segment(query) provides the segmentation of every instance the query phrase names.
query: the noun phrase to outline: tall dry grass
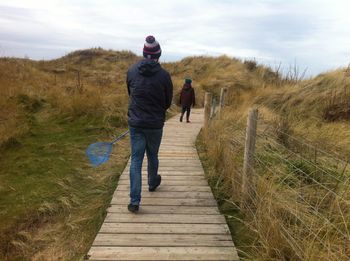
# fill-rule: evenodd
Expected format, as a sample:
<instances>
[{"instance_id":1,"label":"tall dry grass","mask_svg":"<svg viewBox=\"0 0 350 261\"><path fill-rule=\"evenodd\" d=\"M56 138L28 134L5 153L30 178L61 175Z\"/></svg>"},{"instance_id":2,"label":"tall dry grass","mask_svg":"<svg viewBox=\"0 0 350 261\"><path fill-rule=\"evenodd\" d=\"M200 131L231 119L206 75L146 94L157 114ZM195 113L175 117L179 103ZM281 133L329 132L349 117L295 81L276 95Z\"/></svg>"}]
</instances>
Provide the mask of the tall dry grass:
<instances>
[{"instance_id":1,"label":"tall dry grass","mask_svg":"<svg viewBox=\"0 0 350 261\"><path fill-rule=\"evenodd\" d=\"M28 130L25 121L25 116L23 113L23 104L18 96L20 94L26 94L31 92L31 86L37 79L29 77L31 74L35 75L34 70L29 61L25 60L20 60L5 58L0 59L0 85L2 94L0 98L0 144L8 140L12 137L23 133ZM23 82L29 80L24 84L20 84Z\"/></svg>"},{"instance_id":2,"label":"tall dry grass","mask_svg":"<svg viewBox=\"0 0 350 261\"><path fill-rule=\"evenodd\" d=\"M245 136L245 123L240 114L246 115L243 111L239 112L226 110L221 119L212 120L208 136L203 138L206 149L206 154L213 168L209 173L209 179L215 179L220 187L220 201L229 202L243 214L242 224L246 226L257 239L251 242L245 258L251 260L348 260L350 256L348 251L349 235L348 228L350 224L349 201L349 178L350 172L345 163L337 168L333 166L335 160L327 155L318 155L318 163L314 163L312 154L308 159L307 152L302 151L302 160L284 147L279 141L279 137L272 132L265 131L268 126L260 122L260 128L257 143L254 178L254 184L252 184L251 205L240 208L241 195L244 144ZM292 146L292 140L288 146Z\"/></svg>"},{"instance_id":3,"label":"tall dry grass","mask_svg":"<svg viewBox=\"0 0 350 261\"><path fill-rule=\"evenodd\" d=\"M84 149L91 141L114 136L127 126L126 112L128 100L125 84L126 69L139 58L129 52L120 52L108 51L97 49L79 51L53 61L33 61L25 59L0 58L0 87L2 94L0 98L0 140L1 164L8 166L13 161L13 166L2 168L0 179L1 204L6 209L1 211L0 259L9 260L49 260L54 257L64 260L72 260L81 259L94 238L96 231L104 216L104 211L115 187L118 175L122 171L129 152L127 141L123 141L117 157L113 157L108 164L97 173L86 164ZM11 208L11 199L20 202ZM36 186L31 187L33 179L38 179ZM48 163L43 167L43 161Z\"/></svg>"},{"instance_id":4,"label":"tall dry grass","mask_svg":"<svg viewBox=\"0 0 350 261\"><path fill-rule=\"evenodd\" d=\"M192 77L197 96L197 106L203 105L204 91L211 91L217 99L223 86L228 88L226 106L220 118L211 122L209 136L203 138L210 167L209 178L215 181L214 186L219 192L220 200L240 211L241 181L244 131L247 111L253 105L258 105L263 121L259 121L259 134L254 192L252 207L244 210L240 220L249 230L253 237L249 246L240 246L240 250L246 253L245 258L256 260L348 260L348 240L343 234L348 235L349 216L347 204L348 192L346 182L336 183L331 179L325 179L313 164L314 150L292 139L288 135L299 138L327 152L340 154L347 158L350 154L350 137L348 117L349 73L347 69L326 73L310 80L302 81L295 75L291 74L287 77L253 61L243 61L225 56L217 57L187 57L179 62L162 64L169 71L174 83L174 102L176 103L185 78ZM32 62L28 60L0 58L0 86L3 94L0 98L0 142L2 149L16 145L16 139L27 133L36 121L41 123L53 118L63 118L73 123L82 120L88 132L95 127L89 125L92 118L101 119L108 134L113 135L113 130L126 125L127 96L125 88L125 76L127 68L140 58L129 52L115 52L97 48L74 52L57 60ZM105 169L108 173L105 180L88 174L88 179L98 181L90 194L92 207L88 209L82 208L67 221L67 227L59 222L51 222L39 235L23 229L14 242L16 251L26 253L36 244L43 242L49 247L44 247L34 256L39 260L52 255L64 258L72 257L65 239L76 232L73 242L81 250L93 239L76 231L92 224L80 217L89 214L104 204L99 201L106 183L114 176ZM318 166L331 169L332 175L340 175L341 165L325 154L317 154ZM61 196L58 205L69 212L86 203L80 198ZM47 202L40 208L47 216L54 215L59 207ZM325 188L316 183L313 179L340 194L343 198L329 194ZM68 192L74 183L63 181L62 190ZM303 162L293 153L302 154ZM51 238L52 233L56 233L60 236ZM341 181L347 176L337 176ZM98 195L99 200L94 199L94 195Z\"/></svg>"},{"instance_id":5,"label":"tall dry grass","mask_svg":"<svg viewBox=\"0 0 350 261\"><path fill-rule=\"evenodd\" d=\"M349 202L349 185L350 172L346 159L349 159L349 124L347 116L349 98L347 89L350 82L346 70L338 70L304 81L279 80L275 83L261 81L261 74L253 76L239 88L234 83L230 89L226 106L219 118L214 118L211 122L208 136L203 136L202 140L206 151L206 157L209 162L209 179L216 181L220 202L228 203L242 215L239 220L257 240L251 240L249 246L238 246L244 259L253 260L349 260L349 227L350 223ZM254 171L254 184L252 184L251 206L241 206L242 168L247 111L254 105L260 110ZM331 110L332 119L327 116ZM251 87L241 88L247 85Z\"/></svg>"},{"instance_id":6,"label":"tall dry grass","mask_svg":"<svg viewBox=\"0 0 350 261\"><path fill-rule=\"evenodd\" d=\"M0 83L2 94L0 98L0 144L5 142L11 138L15 138L28 131L28 119L30 114L35 113L44 107L51 110L49 114L66 115L73 118L89 115L104 117L120 117L119 122L125 125L126 119L124 115L128 99L125 84L126 69L139 58L130 52L123 52L107 51L99 48L73 52L57 60L36 62L26 59L0 58ZM114 118L114 122L119 121Z\"/></svg>"}]
</instances>

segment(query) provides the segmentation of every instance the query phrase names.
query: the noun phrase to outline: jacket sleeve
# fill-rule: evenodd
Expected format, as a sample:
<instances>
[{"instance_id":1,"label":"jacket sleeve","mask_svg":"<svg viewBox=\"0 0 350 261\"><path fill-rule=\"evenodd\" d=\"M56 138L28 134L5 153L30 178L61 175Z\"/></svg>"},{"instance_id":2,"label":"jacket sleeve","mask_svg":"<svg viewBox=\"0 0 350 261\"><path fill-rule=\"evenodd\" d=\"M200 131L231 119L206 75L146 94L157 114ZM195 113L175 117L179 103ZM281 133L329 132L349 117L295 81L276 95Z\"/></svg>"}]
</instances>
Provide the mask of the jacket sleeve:
<instances>
[{"instance_id":1,"label":"jacket sleeve","mask_svg":"<svg viewBox=\"0 0 350 261\"><path fill-rule=\"evenodd\" d=\"M192 90L192 103L194 107L196 103L195 100L195 92L193 88Z\"/></svg>"},{"instance_id":2,"label":"jacket sleeve","mask_svg":"<svg viewBox=\"0 0 350 261\"><path fill-rule=\"evenodd\" d=\"M127 75L126 81L128 94L130 97L130 81L129 76L129 72L128 70Z\"/></svg>"},{"instance_id":3,"label":"jacket sleeve","mask_svg":"<svg viewBox=\"0 0 350 261\"><path fill-rule=\"evenodd\" d=\"M167 109L171 106L173 95L173 84L170 76L169 73L167 73L166 78L165 94L166 108Z\"/></svg>"}]
</instances>

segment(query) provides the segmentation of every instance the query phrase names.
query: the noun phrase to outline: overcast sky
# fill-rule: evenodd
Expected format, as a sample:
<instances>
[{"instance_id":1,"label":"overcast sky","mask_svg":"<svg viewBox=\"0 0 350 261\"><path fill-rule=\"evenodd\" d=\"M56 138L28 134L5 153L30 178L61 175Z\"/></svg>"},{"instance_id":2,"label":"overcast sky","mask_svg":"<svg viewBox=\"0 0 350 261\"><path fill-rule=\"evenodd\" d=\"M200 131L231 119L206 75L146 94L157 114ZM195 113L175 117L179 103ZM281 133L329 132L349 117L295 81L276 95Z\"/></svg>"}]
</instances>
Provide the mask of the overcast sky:
<instances>
[{"instance_id":1,"label":"overcast sky","mask_svg":"<svg viewBox=\"0 0 350 261\"><path fill-rule=\"evenodd\" d=\"M309 76L329 70L348 65L350 61L350 0L211 0L149 0L145 1L131 0L26 0L0 0L0 56L13 56L22 57L27 56L33 59L47 59L56 58L74 50L100 46L107 49L130 50L141 55L145 35L153 34L160 43L163 52L161 61L174 61L190 55L219 55L223 54L244 59L255 59L272 67L281 62L285 68L296 63L301 70L307 68Z\"/></svg>"}]
</instances>

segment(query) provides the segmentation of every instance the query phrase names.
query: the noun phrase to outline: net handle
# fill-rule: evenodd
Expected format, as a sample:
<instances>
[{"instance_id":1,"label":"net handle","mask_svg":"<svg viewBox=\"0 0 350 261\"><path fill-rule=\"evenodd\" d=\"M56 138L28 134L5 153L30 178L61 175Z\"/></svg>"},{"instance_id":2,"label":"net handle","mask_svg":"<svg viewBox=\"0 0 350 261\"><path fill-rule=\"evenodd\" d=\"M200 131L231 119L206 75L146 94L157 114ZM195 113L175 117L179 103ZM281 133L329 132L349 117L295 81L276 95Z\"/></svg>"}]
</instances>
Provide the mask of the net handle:
<instances>
[{"instance_id":1,"label":"net handle","mask_svg":"<svg viewBox=\"0 0 350 261\"><path fill-rule=\"evenodd\" d=\"M119 136L113 140L112 139L111 144L113 144L120 140L121 139L129 133L129 130L123 133Z\"/></svg>"}]
</instances>

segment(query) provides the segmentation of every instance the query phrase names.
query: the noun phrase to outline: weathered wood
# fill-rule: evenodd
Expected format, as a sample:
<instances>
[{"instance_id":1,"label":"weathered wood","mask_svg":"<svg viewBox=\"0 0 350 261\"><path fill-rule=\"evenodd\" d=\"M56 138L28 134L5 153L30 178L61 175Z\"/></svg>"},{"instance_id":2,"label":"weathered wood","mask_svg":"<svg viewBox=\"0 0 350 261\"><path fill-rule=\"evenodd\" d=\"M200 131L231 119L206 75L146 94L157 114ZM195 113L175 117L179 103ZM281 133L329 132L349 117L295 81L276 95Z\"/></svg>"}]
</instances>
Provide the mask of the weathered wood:
<instances>
[{"instance_id":1,"label":"weathered wood","mask_svg":"<svg viewBox=\"0 0 350 261\"><path fill-rule=\"evenodd\" d=\"M216 97L212 97L211 107L210 114L210 119L211 119L215 116L217 104Z\"/></svg>"},{"instance_id":2,"label":"weathered wood","mask_svg":"<svg viewBox=\"0 0 350 261\"><path fill-rule=\"evenodd\" d=\"M220 115L222 108L223 108L225 104L225 100L227 92L227 88L221 88L220 95L220 99L219 103L218 112Z\"/></svg>"},{"instance_id":3,"label":"weathered wood","mask_svg":"<svg viewBox=\"0 0 350 261\"><path fill-rule=\"evenodd\" d=\"M202 215L180 214L150 214L136 215L117 213L108 213L106 217L105 222L112 223L134 223L132 222L139 223L175 223L182 224L180 223L188 224L192 224L190 223L197 224L226 224L225 218L221 215Z\"/></svg>"},{"instance_id":4,"label":"weathered wood","mask_svg":"<svg viewBox=\"0 0 350 261\"><path fill-rule=\"evenodd\" d=\"M169 157L173 158L173 157L190 158L194 158L198 157L198 155L194 153L174 152L168 152L160 151L159 153L159 157Z\"/></svg>"},{"instance_id":5,"label":"weathered wood","mask_svg":"<svg viewBox=\"0 0 350 261\"><path fill-rule=\"evenodd\" d=\"M186 172L195 172L203 174L203 169L201 165L198 165L198 163L191 165L190 162L182 164L172 163L168 163L160 164L158 170L161 171L165 171ZM143 171L147 171L147 167L148 165L146 162L144 165L143 163L142 169ZM125 172L129 173L130 166L126 166Z\"/></svg>"},{"instance_id":6,"label":"weathered wood","mask_svg":"<svg viewBox=\"0 0 350 261\"><path fill-rule=\"evenodd\" d=\"M94 242L94 246L150 246L154 247L163 246L177 246L181 247L196 246L233 246L232 240L230 235L208 235L204 234L200 235L192 234L163 234L117 234L119 235L111 234L98 234Z\"/></svg>"},{"instance_id":7,"label":"weathered wood","mask_svg":"<svg viewBox=\"0 0 350 261\"><path fill-rule=\"evenodd\" d=\"M143 205L160 205L167 206L165 205L172 206L216 206L217 202L213 199L208 199L186 198L142 198L141 203ZM112 199L111 204L121 204L126 206L130 201L129 197L116 197Z\"/></svg>"},{"instance_id":8,"label":"weathered wood","mask_svg":"<svg viewBox=\"0 0 350 261\"><path fill-rule=\"evenodd\" d=\"M168 175L199 175L204 177L204 173L203 169L201 170L180 170L175 168L170 170L159 169L158 172L159 174ZM125 175L129 175L129 168L128 168L124 170L122 174ZM142 168L142 171L143 175L147 175L147 168Z\"/></svg>"},{"instance_id":9,"label":"weathered wood","mask_svg":"<svg viewBox=\"0 0 350 261\"><path fill-rule=\"evenodd\" d=\"M186 171L182 171L172 170L174 171L159 170L158 173L166 178L168 176L174 176L181 177L179 176L192 177L197 176L204 177L204 173L199 171L189 171L191 172ZM125 176L129 177L129 170L125 172L122 173L124 174L119 177ZM146 176L147 175L146 170L141 174Z\"/></svg>"},{"instance_id":10,"label":"weathered wood","mask_svg":"<svg viewBox=\"0 0 350 261\"><path fill-rule=\"evenodd\" d=\"M162 179L163 181L166 180L194 180L192 181L199 180L205 180L204 176L202 175L193 175L190 174L186 175L162 175ZM126 175L122 175L120 178L120 180L124 180L125 179L129 180L129 176L127 173ZM147 179L146 175L143 175L143 181L147 181Z\"/></svg>"},{"instance_id":11,"label":"weathered wood","mask_svg":"<svg viewBox=\"0 0 350 261\"><path fill-rule=\"evenodd\" d=\"M252 179L254 168L254 162L255 144L257 124L258 114L258 109L254 108L250 110L247 121L246 138L245 144L244 159L243 169L242 182L242 199L241 203L242 207L249 204L254 193L254 189L253 178Z\"/></svg>"},{"instance_id":12,"label":"weathered wood","mask_svg":"<svg viewBox=\"0 0 350 261\"><path fill-rule=\"evenodd\" d=\"M93 247L90 250L89 255L92 257L88 260L124 260L141 261L139 260L147 261L151 260L155 261L162 260L183 260L192 261L197 260L222 261L220 260L229 261L239 260L237 253L233 251L233 247Z\"/></svg>"},{"instance_id":13,"label":"weathered wood","mask_svg":"<svg viewBox=\"0 0 350 261\"><path fill-rule=\"evenodd\" d=\"M212 94L208 92L205 93L204 110L204 123L203 130L206 132L208 128L209 123L210 115L211 108Z\"/></svg>"},{"instance_id":14,"label":"weathered wood","mask_svg":"<svg viewBox=\"0 0 350 261\"><path fill-rule=\"evenodd\" d=\"M137 233L145 234L143 233L152 234L158 234L162 233L167 234L225 234L230 235L229 227L225 224L179 224L149 223L103 223L99 233L110 234L124 234L122 233L131 234L139 234Z\"/></svg>"},{"instance_id":15,"label":"weathered wood","mask_svg":"<svg viewBox=\"0 0 350 261\"><path fill-rule=\"evenodd\" d=\"M159 157L160 163L158 172L162 177L162 182L155 192L148 192L147 177L147 159L146 155L143 163L142 174L142 197L139 212L135 214L129 212L126 207L130 201L129 195L130 191L129 176L130 160L120 177L117 188L114 194L104 222L88 254L89 260L212 260L238 260L238 256L231 239L230 232L224 217L220 213L204 174L203 169L194 146L196 136L203 122L203 113L199 110L193 109L190 124L179 125L178 116L166 122Z\"/></svg>"},{"instance_id":16,"label":"weathered wood","mask_svg":"<svg viewBox=\"0 0 350 261\"><path fill-rule=\"evenodd\" d=\"M206 180L170 180L162 180L162 185L179 186L193 185L202 186L208 185ZM129 180L124 179L126 180L121 180L117 183L121 185L125 184L129 184Z\"/></svg>"},{"instance_id":17,"label":"weathered wood","mask_svg":"<svg viewBox=\"0 0 350 261\"><path fill-rule=\"evenodd\" d=\"M195 206L171 206L165 205L167 206L151 205L147 205L145 206L141 206L138 214L204 214L209 215L216 214L220 214L220 213L217 207L209 206L211 207ZM107 212L112 213L123 213L127 214L129 213L127 209L124 205L110 205L112 206L107 209Z\"/></svg>"},{"instance_id":18,"label":"weathered wood","mask_svg":"<svg viewBox=\"0 0 350 261\"><path fill-rule=\"evenodd\" d=\"M208 199L213 199L213 196L211 192L177 192L159 191L156 193L146 191L142 193L142 198L164 198L162 199L169 198L183 198L187 199L192 198L203 199L207 198ZM114 193L114 197L124 197L128 196L128 193L125 193L125 191L116 191L116 193Z\"/></svg>"},{"instance_id":19,"label":"weathered wood","mask_svg":"<svg viewBox=\"0 0 350 261\"><path fill-rule=\"evenodd\" d=\"M162 160L160 163L159 167L191 167L202 168L202 166L198 160ZM142 167L147 167L147 161L146 159ZM126 167L126 168L130 168L130 164L129 163Z\"/></svg>"},{"instance_id":20,"label":"weathered wood","mask_svg":"<svg viewBox=\"0 0 350 261\"><path fill-rule=\"evenodd\" d=\"M165 171L174 172L190 172L188 173L195 172L197 173L202 171L204 170L200 167L193 166L176 166L172 167L168 166L162 167L164 166L159 166L159 172L167 172ZM145 172L147 172L147 167L142 167L142 171ZM129 172L129 168L126 172L128 173Z\"/></svg>"},{"instance_id":21,"label":"weathered wood","mask_svg":"<svg viewBox=\"0 0 350 261\"><path fill-rule=\"evenodd\" d=\"M190 186L186 185L187 186L178 186L166 185L162 184L161 186L157 188L157 192L164 191L180 191L184 192L195 191L211 191L210 187L206 185L204 186L198 186L194 185ZM124 190L130 191L130 187L129 184L125 184L123 185L118 185L117 190L116 188L117 192L119 190L125 191ZM142 187L142 191L146 191L148 190L148 186L147 185L143 185Z\"/></svg>"}]
</instances>

